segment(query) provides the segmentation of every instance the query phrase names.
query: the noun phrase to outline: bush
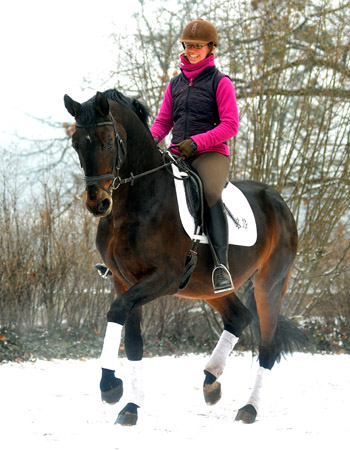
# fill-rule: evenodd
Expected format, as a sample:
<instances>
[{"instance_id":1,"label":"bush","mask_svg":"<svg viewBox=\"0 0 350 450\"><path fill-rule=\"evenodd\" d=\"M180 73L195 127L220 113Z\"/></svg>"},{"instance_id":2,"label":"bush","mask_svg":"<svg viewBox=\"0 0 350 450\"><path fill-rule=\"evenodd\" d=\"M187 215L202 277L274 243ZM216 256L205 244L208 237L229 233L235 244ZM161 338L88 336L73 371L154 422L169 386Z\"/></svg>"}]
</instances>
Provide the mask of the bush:
<instances>
[{"instance_id":1,"label":"bush","mask_svg":"<svg viewBox=\"0 0 350 450\"><path fill-rule=\"evenodd\" d=\"M61 180L42 185L41 191L24 203L18 197L18 188L9 189L8 176L13 177L12 173L6 171L1 193L3 213L0 218L0 360L23 360L41 358L99 357L107 312L115 296L112 281L99 278L93 264L101 261L95 247L96 221L81 205L73 203L63 192ZM329 246L329 253L319 268L324 277L317 281L315 290L309 288L308 297L302 300L306 306L300 315L311 338L313 351L349 352L350 282L345 268L350 267L349 244L343 238L345 231L339 225L339 238ZM146 356L184 353L189 352L210 352L214 347L222 331L222 319L203 301L166 297L154 301L143 308L143 331ZM239 341L239 349L248 349L252 346L249 328ZM332 284L328 283L327 265L331 259L333 268L340 260L339 271L332 274ZM287 296L287 304L293 285L293 279Z\"/></svg>"}]
</instances>

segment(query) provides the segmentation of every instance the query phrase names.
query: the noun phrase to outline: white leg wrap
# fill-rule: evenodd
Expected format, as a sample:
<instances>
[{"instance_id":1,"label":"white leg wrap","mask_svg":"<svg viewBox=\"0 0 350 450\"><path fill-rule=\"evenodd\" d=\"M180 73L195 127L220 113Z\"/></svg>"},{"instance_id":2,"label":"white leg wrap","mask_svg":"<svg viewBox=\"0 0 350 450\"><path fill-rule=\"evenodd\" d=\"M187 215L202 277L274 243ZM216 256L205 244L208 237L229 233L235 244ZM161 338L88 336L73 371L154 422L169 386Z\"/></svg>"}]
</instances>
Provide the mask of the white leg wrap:
<instances>
[{"instance_id":1,"label":"white leg wrap","mask_svg":"<svg viewBox=\"0 0 350 450\"><path fill-rule=\"evenodd\" d=\"M116 370L117 366L119 348L123 326L119 324L111 322L108 322L105 335L103 347L100 359L101 367L107 369L112 370Z\"/></svg>"},{"instance_id":2,"label":"white leg wrap","mask_svg":"<svg viewBox=\"0 0 350 450\"><path fill-rule=\"evenodd\" d=\"M231 352L238 341L239 338L234 335L228 331L224 330L208 362L205 367L205 369L217 378L222 374L226 363L227 358Z\"/></svg>"},{"instance_id":3,"label":"white leg wrap","mask_svg":"<svg viewBox=\"0 0 350 450\"><path fill-rule=\"evenodd\" d=\"M138 361L128 361L128 365L129 373L128 382L129 386L128 393L128 403L133 403L140 407L142 404L144 399L143 378L143 364L142 360Z\"/></svg>"},{"instance_id":4,"label":"white leg wrap","mask_svg":"<svg viewBox=\"0 0 350 450\"><path fill-rule=\"evenodd\" d=\"M264 384L269 380L271 372L271 370L263 368L260 365L257 375L254 387L247 403L253 405L257 412L258 412L262 402L262 389Z\"/></svg>"}]
</instances>

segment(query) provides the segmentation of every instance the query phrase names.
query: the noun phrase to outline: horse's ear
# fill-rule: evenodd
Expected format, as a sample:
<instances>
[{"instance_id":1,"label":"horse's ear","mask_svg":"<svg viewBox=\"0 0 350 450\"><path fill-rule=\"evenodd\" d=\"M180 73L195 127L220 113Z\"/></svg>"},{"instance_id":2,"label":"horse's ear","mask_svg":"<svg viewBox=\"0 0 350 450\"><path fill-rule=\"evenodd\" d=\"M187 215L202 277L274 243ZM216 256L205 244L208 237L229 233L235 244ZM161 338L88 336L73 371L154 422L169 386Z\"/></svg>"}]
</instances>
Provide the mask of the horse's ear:
<instances>
[{"instance_id":1,"label":"horse's ear","mask_svg":"<svg viewBox=\"0 0 350 450\"><path fill-rule=\"evenodd\" d=\"M95 104L94 104L96 112L102 116L103 117L109 116L108 115L110 110L109 109L109 105L108 100L106 96L100 92L97 92L96 96L95 97Z\"/></svg>"},{"instance_id":2,"label":"horse's ear","mask_svg":"<svg viewBox=\"0 0 350 450\"><path fill-rule=\"evenodd\" d=\"M80 110L81 106L81 104L77 102L72 99L66 94L64 96L64 103L66 108L70 114L74 117L76 117Z\"/></svg>"}]
</instances>

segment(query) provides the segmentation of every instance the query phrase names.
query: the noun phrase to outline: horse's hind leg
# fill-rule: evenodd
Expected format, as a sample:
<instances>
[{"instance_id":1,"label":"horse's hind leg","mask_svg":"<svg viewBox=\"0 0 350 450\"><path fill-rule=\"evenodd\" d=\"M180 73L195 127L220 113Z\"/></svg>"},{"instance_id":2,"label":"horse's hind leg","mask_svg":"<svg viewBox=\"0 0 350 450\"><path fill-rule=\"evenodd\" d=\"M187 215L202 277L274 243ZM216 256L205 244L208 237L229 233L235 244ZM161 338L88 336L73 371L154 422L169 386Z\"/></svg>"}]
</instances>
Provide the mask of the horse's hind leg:
<instances>
[{"instance_id":1,"label":"horse's hind leg","mask_svg":"<svg viewBox=\"0 0 350 450\"><path fill-rule=\"evenodd\" d=\"M136 308L132 311L125 324L125 349L128 361L127 363L129 372L128 381L129 386L127 402L126 406L121 410L115 423L126 426L131 426L136 424L138 416L137 410L142 404L144 396L142 371L143 341L141 333L142 306Z\"/></svg>"},{"instance_id":2,"label":"horse's hind leg","mask_svg":"<svg viewBox=\"0 0 350 450\"><path fill-rule=\"evenodd\" d=\"M249 311L240 301L234 293L231 293L224 297L206 300L208 304L218 311L222 318L224 325L224 330L210 358L205 367L205 379L203 389L204 397L207 404L212 405L218 402L221 397L221 385L217 380L223 372L227 358L233 349L246 326L250 323L252 315Z\"/></svg>"},{"instance_id":3,"label":"horse's hind leg","mask_svg":"<svg viewBox=\"0 0 350 450\"><path fill-rule=\"evenodd\" d=\"M254 281L255 288L254 292L259 320L260 328L259 361L259 369L253 389L246 405L237 412L236 420L241 420L245 423L254 423L261 403L264 385L276 360L280 357L281 349L276 334L281 303L283 297L286 289L289 276L289 270L290 266L282 273L280 269L276 270L276 263L260 270L256 275ZM278 280L278 273L281 275Z\"/></svg>"}]
</instances>

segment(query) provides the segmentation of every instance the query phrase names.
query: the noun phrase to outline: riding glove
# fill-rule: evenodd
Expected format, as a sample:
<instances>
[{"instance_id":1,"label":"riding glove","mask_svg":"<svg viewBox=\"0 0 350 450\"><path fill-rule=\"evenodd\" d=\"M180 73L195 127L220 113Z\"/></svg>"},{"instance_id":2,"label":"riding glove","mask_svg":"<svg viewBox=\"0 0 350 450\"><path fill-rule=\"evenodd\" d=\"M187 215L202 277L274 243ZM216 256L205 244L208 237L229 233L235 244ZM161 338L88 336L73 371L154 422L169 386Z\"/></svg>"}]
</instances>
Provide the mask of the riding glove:
<instances>
[{"instance_id":1,"label":"riding glove","mask_svg":"<svg viewBox=\"0 0 350 450\"><path fill-rule=\"evenodd\" d=\"M196 152L197 148L197 144L191 139L187 139L177 144L176 145L180 153L181 153L181 156L185 156L187 158L191 156Z\"/></svg>"}]
</instances>

